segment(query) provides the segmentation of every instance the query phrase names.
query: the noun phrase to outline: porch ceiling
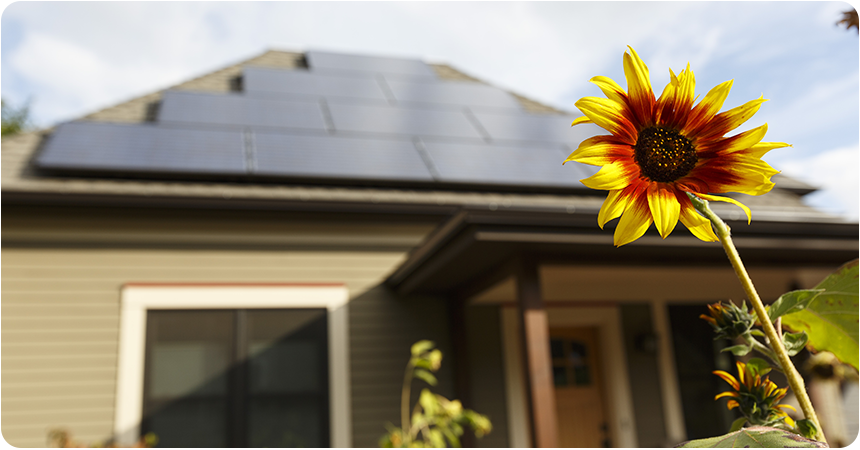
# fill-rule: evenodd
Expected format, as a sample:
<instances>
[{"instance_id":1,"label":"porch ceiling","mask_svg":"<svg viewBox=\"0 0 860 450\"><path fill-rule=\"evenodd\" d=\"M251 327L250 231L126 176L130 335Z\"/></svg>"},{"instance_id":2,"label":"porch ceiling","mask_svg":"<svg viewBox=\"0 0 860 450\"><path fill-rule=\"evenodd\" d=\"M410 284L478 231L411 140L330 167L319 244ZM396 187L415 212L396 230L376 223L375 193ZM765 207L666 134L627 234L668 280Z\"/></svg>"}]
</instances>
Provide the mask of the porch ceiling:
<instances>
[{"instance_id":1,"label":"porch ceiling","mask_svg":"<svg viewBox=\"0 0 860 450\"><path fill-rule=\"evenodd\" d=\"M728 261L720 244L702 242L679 226L671 237L664 240L652 229L637 241L619 248L613 246L613 225L601 231L596 225L596 216L590 213L564 215L552 214L493 212L464 210L433 232L385 282L400 293L421 293L451 295L461 297L472 295L510 275L512 264L519 258L527 256L542 264L570 263L596 265L657 266L725 266ZM751 267L823 266L835 267L858 256L858 225L849 223L808 223L755 221L749 225L741 221L727 221L733 229L733 238L746 264Z\"/></svg>"}]
</instances>

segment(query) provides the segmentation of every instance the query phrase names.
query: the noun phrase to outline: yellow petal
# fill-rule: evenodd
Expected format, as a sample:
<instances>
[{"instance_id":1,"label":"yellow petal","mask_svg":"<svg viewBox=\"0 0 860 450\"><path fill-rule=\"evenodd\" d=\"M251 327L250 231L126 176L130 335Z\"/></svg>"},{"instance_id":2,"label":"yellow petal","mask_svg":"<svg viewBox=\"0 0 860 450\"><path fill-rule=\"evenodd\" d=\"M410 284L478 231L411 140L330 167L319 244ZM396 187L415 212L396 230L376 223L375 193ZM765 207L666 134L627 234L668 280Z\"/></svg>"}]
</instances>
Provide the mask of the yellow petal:
<instances>
[{"instance_id":1,"label":"yellow petal","mask_svg":"<svg viewBox=\"0 0 860 450\"><path fill-rule=\"evenodd\" d=\"M774 184L770 179L772 176L779 172L764 161L741 154L735 154L734 157L726 161L724 170L728 170L733 175L732 179L724 182L710 181L708 187L708 191L712 193L723 193L734 192L758 196L766 193L773 189Z\"/></svg>"},{"instance_id":2,"label":"yellow petal","mask_svg":"<svg viewBox=\"0 0 860 450\"><path fill-rule=\"evenodd\" d=\"M796 427L795 422L792 418L787 415L785 417L785 422L791 427Z\"/></svg>"},{"instance_id":3,"label":"yellow petal","mask_svg":"<svg viewBox=\"0 0 860 450\"><path fill-rule=\"evenodd\" d=\"M761 126L741 133L728 139L729 144L724 148L723 152L727 153L731 153L751 148L754 145L760 142L764 137L768 128L766 123Z\"/></svg>"},{"instance_id":4,"label":"yellow petal","mask_svg":"<svg viewBox=\"0 0 860 450\"><path fill-rule=\"evenodd\" d=\"M761 158L763 156L771 150L778 148L788 147L792 147L790 144L778 142L759 142L748 149L745 153L750 156L757 158Z\"/></svg>"},{"instance_id":5,"label":"yellow petal","mask_svg":"<svg viewBox=\"0 0 860 450\"><path fill-rule=\"evenodd\" d=\"M695 194L704 199L711 201L717 201L728 202L736 205L742 208L746 214L748 218L748 225L751 221L751 212L749 208L738 201L729 197L719 196L704 194ZM742 377L744 375L738 374Z\"/></svg>"},{"instance_id":6,"label":"yellow petal","mask_svg":"<svg viewBox=\"0 0 860 450\"><path fill-rule=\"evenodd\" d=\"M647 67L632 47L628 46L630 53L625 52L623 60L623 65L628 87L628 98L640 121L650 120L650 107L653 101L654 97L650 81L649 72Z\"/></svg>"},{"instance_id":7,"label":"yellow petal","mask_svg":"<svg viewBox=\"0 0 860 450\"><path fill-rule=\"evenodd\" d=\"M719 370L711 372L716 375L731 385L734 390L736 391L740 389L740 385L736 379L730 374L724 371Z\"/></svg>"},{"instance_id":8,"label":"yellow petal","mask_svg":"<svg viewBox=\"0 0 860 450\"><path fill-rule=\"evenodd\" d=\"M694 75L690 68L689 62L686 69L680 73L678 78L679 82L679 87L676 96L676 109L683 110L689 110L694 101L695 81Z\"/></svg>"},{"instance_id":9,"label":"yellow petal","mask_svg":"<svg viewBox=\"0 0 860 450\"><path fill-rule=\"evenodd\" d=\"M722 135L737 128L753 116L760 108L761 104L767 101L761 95L759 99L749 101L742 105L716 115L714 119L714 130ZM704 131L702 135L712 135L708 131Z\"/></svg>"},{"instance_id":10,"label":"yellow petal","mask_svg":"<svg viewBox=\"0 0 860 450\"><path fill-rule=\"evenodd\" d=\"M635 144L636 131L634 127L624 116L625 106L609 99L594 97L584 97L576 102L575 105L581 111L594 123L615 135L625 137L625 140ZM573 124L580 123L575 120Z\"/></svg>"},{"instance_id":11,"label":"yellow petal","mask_svg":"<svg viewBox=\"0 0 860 450\"><path fill-rule=\"evenodd\" d=\"M636 168L629 165L625 165L619 162L614 162L604 166L595 174L585 179L580 180L584 185L592 189L607 190L611 190L622 189L630 184Z\"/></svg>"},{"instance_id":12,"label":"yellow petal","mask_svg":"<svg viewBox=\"0 0 860 450\"><path fill-rule=\"evenodd\" d=\"M587 123L593 123L587 116L583 116L578 118L577 118L572 122L571 126L574 126L578 124Z\"/></svg>"},{"instance_id":13,"label":"yellow petal","mask_svg":"<svg viewBox=\"0 0 860 450\"><path fill-rule=\"evenodd\" d=\"M616 228L614 236L614 246L621 246L634 241L640 237L645 233L652 222L651 214L647 204L647 200L640 197L631 203L624 212Z\"/></svg>"},{"instance_id":14,"label":"yellow petal","mask_svg":"<svg viewBox=\"0 0 860 450\"><path fill-rule=\"evenodd\" d=\"M581 142L577 149L569 155L563 164L569 161L574 161L585 164L600 166L609 164L621 157L626 156L632 158L632 147L625 148L621 145L605 136L594 136Z\"/></svg>"},{"instance_id":15,"label":"yellow petal","mask_svg":"<svg viewBox=\"0 0 860 450\"><path fill-rule=\"evenodd\" d=\"M599 87L604 94L610 99L622 104L625 103L626 94L622 88L612 79L604 76L595 76L590 81Z\"/></svg>"},{"instance_id":16,"label":"yellow petal","mask_svg":"<svg viewBox=\"0 0 860 450\"><path fill-rule=\"evenodd\" d=\"M727 406L729 410L739 407L739 403L737 401L733 400L729 400L727 403Z\"/></svg>"},{"instance_id":17,"label":"yellow petal","mask_svg":"<svg viewBox=\"0 0 860 450\"><path fill-rule=\"evenodd\" d=\"M759 174L763 176L767 179L780 172L768 164L767 162L757 158L748 157L745 155L738 155L731 163L730 170L740 176L749 176L753 174Z\"/></svg>"},{"instance_id":18,"label":"yellow petal","mask_svg":"<svg viewBox=\"0 0 860 450\"><path fill-rule=\"evenodd\" d=\"M606 222L618 217L623 213L630 201L630 197L623 194L623 189L610 191L599 212L598 217L598 224L602 230Z\"/></svg>"},{"instance_id":19,"label":"yellow petal","mask_svg":"<svg viewBox=\"0 0 860 450\"><path fill-rule=\"evenodd\" d=\"M694 135L718 113L730 91L732 86L733 80L729 80L716 86L708 92L700 103L694 107L690 114L690 118L681 133L688 136Z\"/></svg>"},{"instance_id":20,"label":"yellow petal","mask_svg":"<svg viewBox=\"0 0 860 450\"><path fill-rule=\"evenodd\" d=\"M792 405L786 404L780 404L775 406L777 407L775 408L788 408L795 412L797 411Z\"/></svg>"},{"instance_id":21,"label":"yellow petal","mask_svg":"<svg viewBox=\"0 0 860 450\"><path fill-rule=\"evenodd\" d=\"M739 393L732 391L725 391L715 396L714 400L725 397L738 397Z\"/></svg>"},{"instance_id":22,"label":"yellow petal","mask_svg":"<svg viewBox=\"0 0 860 450\"><path fill-rule=\"evenodd\" d=\"M674 191L668 188L662 183L654 183L649 186L647 193L647 198L651 214L655 224L662 238L665 239L672 231L675 227L679 218L680 208L680 204L674 194Z\"/></svg>"},{"instance_id":23,"label":"yellow petal","mask_svg":"<svg viewBox=\"0 0 860 450\"><path fill-rule=\"evenodd\" d=\"M681 208L680 215L680 220L683 225L686 226L693 235L703 241L708 242L713 242L718 241L718 237L714 233L712 226L709 220L700 215L691 204Z\"/></svg>"},{"instance_id":24,"label":"yellow petal","mask_svg":"<svg viewBox=\"0 0 860 450\"><path fill-rule=\"evenodd\" d=\"M664 89L660 96L658 100L658 104L663 105L667 105L670 110L673 106L678 87L680 83L677 77L670 67L670 80Z\"/></svg>"}]
</instances>

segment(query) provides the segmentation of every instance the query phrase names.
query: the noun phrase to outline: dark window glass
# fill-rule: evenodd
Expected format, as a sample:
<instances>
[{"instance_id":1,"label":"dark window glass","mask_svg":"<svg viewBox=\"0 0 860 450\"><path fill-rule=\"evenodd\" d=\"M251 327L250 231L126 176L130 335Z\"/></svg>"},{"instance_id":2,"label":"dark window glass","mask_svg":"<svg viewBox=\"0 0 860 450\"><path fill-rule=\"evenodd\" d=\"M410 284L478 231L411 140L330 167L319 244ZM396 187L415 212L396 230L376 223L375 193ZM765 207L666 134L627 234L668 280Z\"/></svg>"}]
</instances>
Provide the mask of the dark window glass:
<instances>
[{"instance_id":1,"label":"dark window glass","mask_svg":"<svg viewBox=\"0 0 860 450\"><path fill-rule=\"evenodd\" d=\"M325 309L291 310L148 311L146 361L142 431L157 433L160 447L329 447L328 366L327 317Z\"/></svg>"},{"instance_id":2,"label":"dark window glass","mask_svg":"<svg viewBox=\"0 0 860 450\"><path fill-rule=\"evenodd\" d=\"M724 400L714 402L714 396L723 391L731 389L726 383L711 373L715 370L725 370L735 374L730 354L719 351L730 344L725 340L714 340L713 329L697 316L708 312L704 304L695 305L682 304L668 306L677 373L688 439L697 439L725 434L734 419L734 412L727 409Z\"/></svg>"}]
</instances>

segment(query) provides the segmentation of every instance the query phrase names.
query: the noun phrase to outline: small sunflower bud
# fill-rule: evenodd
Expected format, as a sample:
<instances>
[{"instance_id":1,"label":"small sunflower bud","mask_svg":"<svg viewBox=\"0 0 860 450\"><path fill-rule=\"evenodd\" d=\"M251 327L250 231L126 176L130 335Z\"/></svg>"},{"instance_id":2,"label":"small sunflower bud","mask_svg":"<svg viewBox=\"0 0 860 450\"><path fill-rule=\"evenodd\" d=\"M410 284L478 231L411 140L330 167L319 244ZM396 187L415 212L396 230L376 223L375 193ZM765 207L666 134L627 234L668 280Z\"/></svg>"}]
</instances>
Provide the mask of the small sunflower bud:
<instances>
[{"instance_id":1,"label":"small sunflower bud","mask_svg":"<svg viewBox=\"0 0 860 450\"><path fill-rule=\"evenodd\" d=\"M710 323L717 335L715 339L723 338L734 339L747 333L755 323L756 317L749 312L744 302L741 308L730 302L726 303L718 303L707 305L710 315L701 314L700 317Z\"/></svg>"}]
</instances>

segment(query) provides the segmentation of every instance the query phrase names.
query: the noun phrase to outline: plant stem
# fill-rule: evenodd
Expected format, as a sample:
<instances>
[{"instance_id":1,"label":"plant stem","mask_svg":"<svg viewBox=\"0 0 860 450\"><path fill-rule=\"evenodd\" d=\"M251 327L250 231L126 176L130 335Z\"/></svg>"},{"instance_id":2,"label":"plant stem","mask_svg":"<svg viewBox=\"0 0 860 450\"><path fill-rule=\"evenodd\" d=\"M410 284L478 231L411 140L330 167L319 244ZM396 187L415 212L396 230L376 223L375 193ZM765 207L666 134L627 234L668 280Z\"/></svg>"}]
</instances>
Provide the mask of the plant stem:
<instances>
[{"instance_id":1,"label":"plant stem","mask_svg":"<svg viewBox=\"0 0 860 450\"><path fill-rule=\"evenodd\" d=\"M708 201L691 194L687 193L696 209L710 220L738 278L758 317L771 348L775 353L789 384L797 399L805 418L813 422L817 428L817 439L826 443L826 439L810 399L807 393L803 379L791 361L782 341L773 325L732 241L729 227L708 207Z\"/></svg>"},{"instance_id":2,"label":"plant stem","mask_svg":"<svg viewBox=\"0 0 860 450\"><path fill-rule=\"evenodd\" d=\"M744 338L750 346L751 345L753 349L759 352L763 355L767 357L774 363L780 365L778 358L774 352L768 347L760 342L752 336L747 333ZM781 370L781 367L778 369Z\"/></svg>"},{"instance_id":3,"label":"plant stem","mask_svg":"<svg viewBox=\"0 0 860 450\"><path fill-rule=\"evenodd\" d=\"M409 447L412 440L412 432L409 417L409 403L411 392L411 384L414 365L413 358L408 363L405 371L404 382L402 389L401 400L401 429L405 447Z\"/></svg>"}]
</instances>

